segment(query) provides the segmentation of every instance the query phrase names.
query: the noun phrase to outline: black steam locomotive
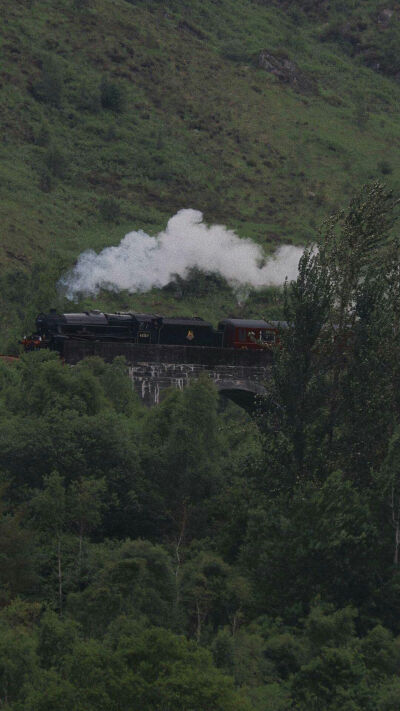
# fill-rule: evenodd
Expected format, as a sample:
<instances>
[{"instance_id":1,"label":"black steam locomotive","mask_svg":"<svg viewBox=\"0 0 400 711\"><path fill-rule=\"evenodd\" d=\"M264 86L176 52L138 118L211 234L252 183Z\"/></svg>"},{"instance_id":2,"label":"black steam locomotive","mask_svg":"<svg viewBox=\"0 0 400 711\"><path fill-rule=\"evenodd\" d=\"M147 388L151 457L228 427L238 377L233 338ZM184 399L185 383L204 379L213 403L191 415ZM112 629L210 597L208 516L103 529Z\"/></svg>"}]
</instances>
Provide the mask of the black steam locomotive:
<instances>
[{"instance_id":1,"label":"black steam locomotive","mask_svg":"<svg viewBox=\"0 0 400 711\"><path fill-rule=\"evenodd\" d=\"M233 348L256 350L269 348L279 341L279 334L285 322L227 318L219 322L217 330L213 328L212 324L198 317L186 318L165 317L160 315L137 313L121 313L107 314L96 310L80 313L58 314L54 309L46 314L39 314L36 320L36 332L31 336L24 338L21 342L26 350L35 350L41 348L47 348L57 351L62 355L64 343L68 340L135 343L140 344L151 344Z\"/></svg>"}]
</instances>

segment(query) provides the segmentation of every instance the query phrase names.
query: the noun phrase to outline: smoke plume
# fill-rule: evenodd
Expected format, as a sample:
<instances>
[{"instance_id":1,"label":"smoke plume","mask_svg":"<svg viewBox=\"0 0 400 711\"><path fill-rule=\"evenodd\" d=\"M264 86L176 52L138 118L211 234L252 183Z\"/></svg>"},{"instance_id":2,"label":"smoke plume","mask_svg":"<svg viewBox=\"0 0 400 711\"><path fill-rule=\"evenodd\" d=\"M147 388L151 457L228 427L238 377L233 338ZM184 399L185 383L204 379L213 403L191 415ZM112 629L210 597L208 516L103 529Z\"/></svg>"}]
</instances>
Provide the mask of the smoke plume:
<instances>
[{"instance_id":1,"label":"smoke plume","mask_svg":"<svg viewBox=\"0 0 400 711\"><path fill-rule=\"evenodd\" d=\"M241 239L234 232L221 225L206 226L202 213L192 209L183 209L170 219L165 230L153 238L141 230L127 233L118 246L105 248L97 255L92 249L82 253L73 269L59 282L69 299L76 299L79 294L96 295L101 288L116 291L141 292L167 285L176 273L184 278L192 266L207 272L218 272L236 290L245 287L259 288L271 285L281 285L286 278L295 279L297 275L298 263L302 253L302 248L285 245L279 248L271 258L266 259L261 247L249 239Z\"/></svg>"}]
</instances>

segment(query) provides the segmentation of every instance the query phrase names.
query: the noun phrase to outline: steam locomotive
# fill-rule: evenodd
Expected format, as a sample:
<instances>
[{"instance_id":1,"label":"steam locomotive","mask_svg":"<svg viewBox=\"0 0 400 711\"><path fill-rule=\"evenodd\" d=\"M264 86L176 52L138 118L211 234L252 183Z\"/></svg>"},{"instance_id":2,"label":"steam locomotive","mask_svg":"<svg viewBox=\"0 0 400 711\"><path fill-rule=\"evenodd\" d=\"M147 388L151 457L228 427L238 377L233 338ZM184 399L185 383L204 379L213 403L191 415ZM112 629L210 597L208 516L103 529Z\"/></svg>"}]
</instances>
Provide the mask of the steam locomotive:
<instances>
[{"instance_id":1,"label":"steam locomotive","mask_svg":"<svg viewBox=\"0 0 400 711\"><path fill-rule=\"evenodd\" d=\"M216 331L210 323L198 317L186 318L175 318L143 313L117 313L109 314L94 310L81 313L72 313L58 314L53 308L48 314L40 313L36 320L36 332L20 341L26 351L47 348L63 354L64 345L67 340L113 342L211 347L256 350L272 348L279 340L279 334L285 326L285 322L246 319L226 318L220 321Z\"/></svg>"}]
</instances>

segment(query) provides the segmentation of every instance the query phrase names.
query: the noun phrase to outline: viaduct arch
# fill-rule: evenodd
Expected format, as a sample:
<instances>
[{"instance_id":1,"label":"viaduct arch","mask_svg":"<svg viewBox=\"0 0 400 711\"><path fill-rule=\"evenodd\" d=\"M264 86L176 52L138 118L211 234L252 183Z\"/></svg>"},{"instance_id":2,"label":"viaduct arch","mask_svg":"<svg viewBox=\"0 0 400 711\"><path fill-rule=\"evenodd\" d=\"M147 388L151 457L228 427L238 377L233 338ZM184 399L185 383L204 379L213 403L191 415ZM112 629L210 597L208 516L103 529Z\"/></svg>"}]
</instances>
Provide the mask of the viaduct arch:
<instances>
[{"instance_id":1,"label":"viaduct arch","mask_svg":"<svg viewBox=\"0 0 400 711\"><path fill-rule=\"evenodd\" d=\"M266 394L271 371L272 357L271 351L253 351L192 346L145 345L128 343L75 341L66 341L64 348L65 361L74 364L86 357L96 355L109 362L118 356L125 356L129 373L134 388L145 405L150 407L159 404L170 387L182 389L203 373L211 378L220 394L231 399L239 405L249 411L253 408L255 396Z\"/></svg>"}]
</instances>

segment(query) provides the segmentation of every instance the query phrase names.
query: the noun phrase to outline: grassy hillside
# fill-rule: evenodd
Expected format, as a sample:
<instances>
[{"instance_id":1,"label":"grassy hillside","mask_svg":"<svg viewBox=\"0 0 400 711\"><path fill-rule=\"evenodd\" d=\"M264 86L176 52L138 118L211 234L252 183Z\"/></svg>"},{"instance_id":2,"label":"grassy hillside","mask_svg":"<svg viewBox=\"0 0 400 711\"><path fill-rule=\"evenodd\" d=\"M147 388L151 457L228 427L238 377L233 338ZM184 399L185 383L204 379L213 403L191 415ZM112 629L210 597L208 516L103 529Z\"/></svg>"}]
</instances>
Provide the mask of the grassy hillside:
<instances>
[{"instance_id":1,"label":"grassy hillside","mask_svg":"<svg viewBox=\"0 0 400 711\"><path fill-rule=\"evenodd\" d=\"M3 344L31 324L36 311L53 305L67 306L55 293L56 281L84 248L117 244L126 231L139 228L155 234L180 207L202 209L208 222L222 222L271 249L281 242L302 243L312 238L321 220L367 180L382 175L395 189L399 189L400 91L397 74L400 67L399 18L390 6L365 1L360 10L356 3L305 1L274 3L251 0L192 0L188 2L105 0L8 0L4 3L0 71L2 136L0 174L1 263L0 304ZM222 310L236 309L232 294L217 289L210 297L195 291L177 299L175 293L155 292L144 295L103 295L95 303L101 307L142 307L173 311L192 311L215 318ZM259 66L260 51L267 50L267 69ZM265 306L252 302L248 308L254 313Z\"/></svg>"}]
</instances>

